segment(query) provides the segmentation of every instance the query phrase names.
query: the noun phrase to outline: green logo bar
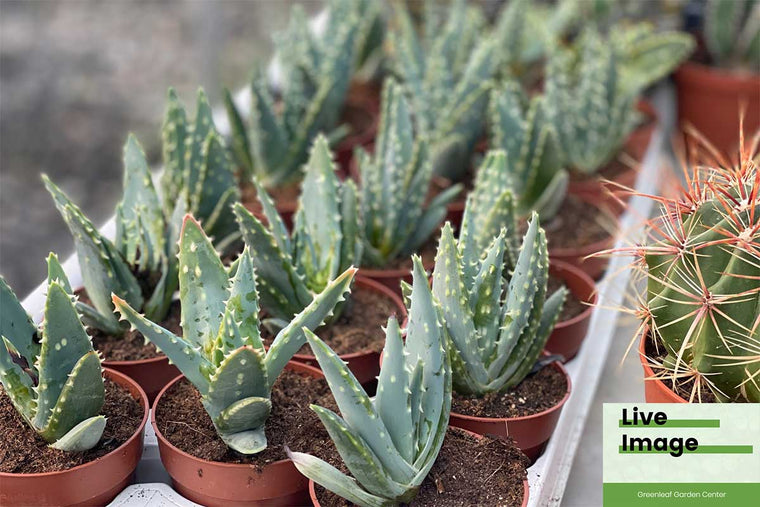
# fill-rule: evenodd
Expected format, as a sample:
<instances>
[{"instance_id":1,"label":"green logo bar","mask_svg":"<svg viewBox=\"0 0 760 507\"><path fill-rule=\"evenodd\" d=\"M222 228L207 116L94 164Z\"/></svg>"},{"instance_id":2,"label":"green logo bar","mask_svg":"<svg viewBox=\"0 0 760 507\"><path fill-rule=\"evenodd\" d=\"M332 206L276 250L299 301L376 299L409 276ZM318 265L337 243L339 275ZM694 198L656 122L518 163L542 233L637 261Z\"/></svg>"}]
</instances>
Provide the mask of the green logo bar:
<instances>
[{"instance_id":1,"label":"green logo bar","mask_svg":"<svg viewBox=\"0 0 760 507\"><path fill-rule=\"evenodd\" d=\"M709 507L716 506L727 507L756 505L760 494L760 484L754 483L668 483L654 484L632 483L605 483L603 487L603 498L605 507L617 507L640 506L644 507L699 506Z\"/></svg>"}]
</instances>

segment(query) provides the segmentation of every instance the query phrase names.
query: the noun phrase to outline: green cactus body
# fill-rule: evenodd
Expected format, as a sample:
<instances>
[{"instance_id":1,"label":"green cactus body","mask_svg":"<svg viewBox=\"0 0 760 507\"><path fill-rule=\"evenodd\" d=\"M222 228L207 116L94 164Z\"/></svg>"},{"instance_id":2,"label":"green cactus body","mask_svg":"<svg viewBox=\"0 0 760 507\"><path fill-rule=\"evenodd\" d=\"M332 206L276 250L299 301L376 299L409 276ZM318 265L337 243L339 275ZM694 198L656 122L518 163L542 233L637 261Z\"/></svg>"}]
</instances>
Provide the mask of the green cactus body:
<instances>
[{"instance_id":1,"label":"green cactus body","mask_svg":"<svg viewBox=\"0 0 760 507\"><path fill-rule=\"evenodd\" d=\"M447 204L460 192L462 186L454 185L425 204L432 176L432 166L429 156L428 142L425 137L415 137L409 104L395 80L387 79L382 94L382 108L378 135L373 156L369 156L364 150L358 149L356 153L360 175L359 197L364 228L364 263L370 266L383 267L395 258L409 256L427 241L445 217Z\"/></svg>"},{"instance_id":2,"label":"green cactus body","mask_svg":"<svg viewBox=\"0 0 760 507\"><path fill-rule=\"evenodd\" d=\"M720 401L760 401L760 197L760 175L754 162L747 160L741 169L697 169L690 192L685 201L668 200L659 217L651 223L651 243L638 249L645 262L648 278L644 310L647 326L668 353L662 364L665 373L678 382L695 378L692 400L701 398L700 388L709 388Z\"/></svg>"},{"instance_id":3,"label":"green cactus body","mask_svg":"<svg viewBox=\"0 0 760 507\"><path fill-rule=\"evenodd\" d=\"M254 454L266 448L265 424L271 410L270 392L272 385L290 358L306 341L303 328L313 329L320 325L343 298L356 272L351 267L330 283L297 315L278 333L268 351L264 350L259 329L259 297L252 255L248 247L228 271L222 263L211 242L199 225L191 216L187 214L181 231L179 247L179 281L183 335L179 337L146 319L124 300L114 294L113 303L121 316L164 352L201 394L202 402L220 436L229 447L244 454Z\"/></svg>"},{"instance_id":4,"label":"green cactus body","mask_svg":"<svg viewBox=\"0 0 760 507\"><path fill-rule=\"evenodd\" d=\"M756 0L707 0L704 21L704 38L708 51L717 65L744 68L755 73L760 72L760 3Z\"/></svg>"},{"instance_id":5,"label":"green cactus body","mask_svg":"<svg viewBox=\"0 0 760 507\"><path fill-rule=\"evenodd\" d=\"M316 138L306 167L292 233L288 233L283 221L275 209L271 199L262 186L255 183L267 225L239 204L234 209L245 242L253 253L252 260L257 273L262 308L273 318L286 322L299 313L312 301L313 295L322 291L330 281L350 267L361 263L362 247L356 186L352 180L341 182L337 177L327 139L321 135ZM343 305L334 311L331 321L340 316Z\"/></svg>"},{"instance_id":6,"label":"green cactus body","mask_svg":"<svg viewBox=\"0 0 760 507\"><path fill-rule=\"evenodd\" d=\"M77 312L69 283L55 255L51 253L48 259L48 282L43 325L38 330L4 279L0 278L0 333L3 343L0 347L0 380L7 395L18 412L36 432L54 448L66 451L84 451L92 448L99 442L106 423L105 417L99 414L104 401L104 388L100 359L95 351Z\"/></svg>"},{"instance_id":7,"label":"green cactus body","mask_svg":"<svg viewBox=\"0 0 760 507\"><path fill-rule=\"evenodd\" d=\"M440 308L433 298L420 258L414 256L413 283L405 343L396 318L390 317L386 330L386 342L376 396L371 399L341 359L313 333L306 332L308 341L323 371L342 415L324 408L312 405L333 440L343 461L353 476L349 477L319 458L306 454L287 451L300 472L324 487L360 506L377 507L408 503L413 499L436 459L447 429L451 403L452 373L445 347L445 332L439 318Z\"/></svg>"}]
</instances>

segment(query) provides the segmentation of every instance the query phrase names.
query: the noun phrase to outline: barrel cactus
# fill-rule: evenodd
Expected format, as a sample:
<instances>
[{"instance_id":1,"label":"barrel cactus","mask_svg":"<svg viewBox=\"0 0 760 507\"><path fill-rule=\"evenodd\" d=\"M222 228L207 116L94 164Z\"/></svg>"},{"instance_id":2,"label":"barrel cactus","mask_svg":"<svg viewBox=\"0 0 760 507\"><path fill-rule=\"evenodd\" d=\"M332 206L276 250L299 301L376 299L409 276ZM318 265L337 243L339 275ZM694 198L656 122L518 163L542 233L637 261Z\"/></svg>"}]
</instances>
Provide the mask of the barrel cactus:
<instances>
[{"instance_id":1,"label":"barrel cactus","mask_svg":"<svg viewBox=\"0 0 760 507\"><path fill-rule=\"evenodd\" d=\"M708 50L715 63L721 66L733 66L747 69L755 73L760 72L760 3L756 0L707 0L704 21L704 39Z\"/></svg>"},{"instance_id":2,"label":"barrel cactus","mask_svg":"<svg viewBox=\"0 0 760 507\"><path fill-rule=\"evenodd\" d=\"M161 202L154 187L144 153L136 138L130 134L124 148L124 171L123 196L116 208L116 236L114 242L104 237L82 212L47 176L43 175L44 182L73 237L85 287L92 305L79 301L75 304L87 324L114 336L121 336L125 331L113 313L110 293L115 293L146 314L151 320L160 321L167 315L177 283L176 243L184 209L181 203L168 215L164 214Z\"/></svg>"},{"instance_id":3,"label":"barrel cactus","mask_svg":"<svg viewBox=\"0 0 760 507\"><path fill-rule=\"evenodd\" d=\"M327 139L321 135L316 138L306 169L292 232L289 234L270 197L260 185L256 186L267 225L238 203L235 208L243 239L253 253L252 260L257 273L262 308L271 317L282 324L301 312L328 283L348 268L361 262L362 246L360 235L356 185L352 180L341 182L337 177ZM333 314L330 321L341 315L342 304Z\"/></svg>"},{"instance_id":4,"label":"barrel cactus","mask_svg":"<svg viewBox=\"0 0 760 507\"><path fill-rule=\"evenodd\" d=\"M264 427L271 410L270 391L276 379L294 353L306 342L303 330L318 327L341 300L348 289L356 270L351 267L333 281L278 333L268 351L264 347L259 329L259 300L251 251L247 248L229 270L223 265L211 242L196 221L189 215L184 219L179 248L179 280L183 336L177 336L142 316L124 300L114 294L113 302L120 315L164 353L199 391L204 406L221 438L230 448L245 454L256 454L267 447Z\"/></svg>"},{"instance_id":5,"label":"barrel cactus","mask_svg":"<svg viewBox=\"0 0 760 507\"><path fill-rule=\"evenodd\" d=\"M432 296L420 257L414 257L413 287L405 342L395 317L390 317L386 330L386 341L376 397L370 398L341 359L313 333L307 332L307 339L324 373L342 416L316 405L311 406L326 428L346 466L354 477L349 477L319 458L307 454L287 451L300 473L331 491L360 506L375 507L408 503L413 499L436 459L446 433L451 403L452 374L445 348L445 332L439 320L440 309Z\"/></svg>"},{"instance_id":6,"label":"barrel cactus","mask_svg":"<svg viewBox=\"0 0 760 507\"><path fill-rule=\"evenodd\" d=\"M0 277L0 333L3 343L0 347L0 382L13 405L29 426L54 448L66 451L84 451L92 448L99 442L106 424L105 416L99 414L103 405L105 392L99 356L95 351L76 310L69 282L55 255L49 254L47 288L43 325L38 329L4 279Z\"/></svg>"}]
</instances>

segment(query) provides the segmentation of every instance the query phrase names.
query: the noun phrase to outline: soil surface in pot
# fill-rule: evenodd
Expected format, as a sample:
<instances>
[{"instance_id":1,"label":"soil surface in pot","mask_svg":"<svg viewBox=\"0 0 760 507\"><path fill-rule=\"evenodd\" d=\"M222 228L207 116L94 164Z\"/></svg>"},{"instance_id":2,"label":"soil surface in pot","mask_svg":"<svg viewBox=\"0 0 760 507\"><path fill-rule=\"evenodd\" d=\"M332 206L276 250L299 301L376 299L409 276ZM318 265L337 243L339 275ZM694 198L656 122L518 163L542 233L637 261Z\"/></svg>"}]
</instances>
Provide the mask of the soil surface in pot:
<instances>
[{"instance_id":1,"label":"soil surface in pot","mask_svg":"<svg viewBox=\"0 0 760 507\"><path fill-rule=\"evenodd\" d=\"M674 386L672 376L663 375L658 378L671 390L685 400L690 400L695 381L695 376L687 379L680 378L678 383ZM667 355L665 347L660 344L658 347L650 333L645 342L645 353L648 358L660 363ZM700 390L700 397L698 401L702 403L717 403L718 401L714 394L710 391L708 387L702 387ZM663 371L657 368L649 362L655 375Z\"/></svg>"},{"instance_id":2,"label":"soil surface in pot","mask_svg":"<svg viewBox=\"0 0 760 507\"><path fill-rule=\"evenodd\" d=\"M547 365L534 374L529 375L519 384L505 392L489 393L482 397L453 393L451 411L459 414L478 417L497 418L507 418L529 416L550 409L559 403L568 391L565 376L551 365Z\"/></svg>"},{"instance_id":3,"label":"soil surface in pot","mask_svg":"<svg viewBox=\"0 0 760 507\"><path fill-rule=\"evenodd\" d=\"M361 106L360 103L353 104L349 102L345 106L342 111L339 124L344 124L348 126L349 130L347 134L339 143L338 147L345 150L351 150L356 146L355 142L366 135L373 125L373 114Z\"/></svg>"},{"instance_id":4,"label":"soil surface in pot","mask_svg":"<svg viewBox=\"0 0 760 507\"><path fill-rule=\"evenodd\" d=\"M289 184L266 189L276 206L277 205L284 205L291 204L295 205L300 195L300 182L294 182ZM246 183L241 184L241 202L245 207L255 213L262 210L261 204L258 198L256 190L252 183Z\"/></svg>"},{"instance_id":5,"label":"soil surface in pot","mask_svg":"<svg viewBox=\"0 0 760 507\"><path fill-rule=\"evenodd\" d=\"M582 248L610 237L611 219L602 210L571 195L568 195L558 214L551 221L540 223L546 232L549 249L564 248ZM522 222L521 227L524 233L527 228L527 222Z\"/></svg>"},{"instance_id":6,"label":"soil surface in pot","mask_svg":"<svg viewBox=\"0 0 760 507\"><path fill-rule=\"evenodd\" d=\"M144 416L144 412L139 402L134 399L128 390L106 378L105 383L105 399L101 414L107 418L106 426L100 441L95 448L82 452L66 452L51 448L45 440L32 430L13 406L5 391L0 386L0 464L0 472L25 474L63 471L103 457L123 444L136 432Z\"/></svg>"},{"instance_id":7,"label":"soil surface in pot","mask_svg":"<svg viewBox=\"0 0 760 507\"><path fill-rule=\"evenodd\" d=\"M312 452L312 445L329 438L317 415L308 407L312 402L332 410L338 410L325 380L312 378L292 371L284 370L275 383L272 392L272 411L265 428L268 444L265 450L255 455L244 455L231 450L216 433L212 422L202 405L199 392L185 378L175 384L161 397L156 412L156 422L160 431L174 446L187 453L205 460L229 463L250 464L259 469L273 462L287 458L284 449L285 445L303 452Z\"/></svg>"},{"instance_id":8,"label":"soil surface in pot","mask_svg":"<svg viewBox=\"0 0 760 507\"><path fill-rule=\"evenodd\" d=\"M87 327L87 332L91 337L94 348L103 354L103 361L129 361L155 358L164 355L150 342L146 342L142 334L135 330L127 330L123 337L115 337L95 328ZM166 318L158 324L180 337L183 331L180 325L181 317L181 306L179 301L173 301ZM81 302L92 304L84 288L74 292Z\"/></svg>"},{"instance_id":9,"label":"soil surface in pot","mask_svg":"<svg viewBox=\"0 0 760 507\"><path fill-rule=\"evenodd\" d=\"M571 180L580 182L592 180L597 180L601 178L613 181L621 175L629 170L631 168L616 157L596 172L588 174L575 170L570 171Z\"/></svg>"},{"instance_id":10,"label":"soil surface in pot","mask_svg":"<svg viewBox=\"0 0 760 507\"><path fill-rule=\"evenodd\" d=\"M383 294L358 286L352 291L348 306L344 310L339 319L330 325L319 328L316 334L339 355L366 351L381 352L385 342L385 335L382 329L387 323L388 318L398 311L394 302ZM262 337L266 345L270 345L274 337L262 326ZM309 345L305 344L297 353L307 355L314 355Z\"/></svg>"},{"instance_id":11,"label":"soil surface in pot","mask_svg":"<svg viewBox=\"0 0 760 507\"><path fill-rule=\"evenodd\" d=\"M577 298L577 297L572 291L568 290L558 322L563 322L571 319L584 312L589 307L586 303L589 301L583 301ZM551 274L549 276L547 287L547 297L552 294L561 287L565 285L562 279Z\"/></svg>"},{"instance_id":12,"label":"soil surface in pot","mask_svg":"<svg viewBox=\"0 0 760 507\"><path fill-rule=\"evenodd\" d=\"M437 243L440 232L437 229L429 239L416 253L422 257L423 264L426 264L434 262L437 249ZM387 265L382 267L362 266L363 269L380 270L402 270L407 272L411 272L413 265L411 256L403 256L392 260ZM361 271L359 273L361 276Z\"/></svg>"},{"instance_id":13,"label":"soil surface in pot","mask_svg":"<svg viewBox=\"0 0 760 507\"><path fill-rule=\"evenodd\" d=\"M511 439L498 439L490 437L477 438L455 428L450 428L435 463L421 486L416 498L409 504L413 506L521 506L523 498L523 482L527 474L526 469L530 462L528 458L516 447ZM315 491L321 507L349 506L351 503L315 484ZM337 456L337 452L333 452L331 456Z\"/></svg>"}]
</instances>

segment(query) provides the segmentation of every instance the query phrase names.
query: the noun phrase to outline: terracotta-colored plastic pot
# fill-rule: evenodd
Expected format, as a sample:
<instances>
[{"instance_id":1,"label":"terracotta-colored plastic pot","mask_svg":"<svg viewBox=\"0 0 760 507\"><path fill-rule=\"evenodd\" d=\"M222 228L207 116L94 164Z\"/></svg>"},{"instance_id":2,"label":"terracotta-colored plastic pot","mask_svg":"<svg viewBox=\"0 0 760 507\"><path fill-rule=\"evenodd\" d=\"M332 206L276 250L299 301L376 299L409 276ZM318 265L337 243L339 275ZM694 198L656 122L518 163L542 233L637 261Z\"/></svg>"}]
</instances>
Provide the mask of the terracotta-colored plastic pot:
<instances>
[{"instance_id":1,"label":"terracotta-colored plastic pot","mask_svg":"<svg viewBox=\"0 0 760 507\"><path fill-rule=\"evenodd\" d=\"M717 148L724 153L730 154L735 152L739 143L739 122L742 105L745 105L744 130L749 136L760 128L760 74L747 73L739 74L692 62L686 62L677 69L674 75L677 90L679 121L683 124L691 124Z\"/></svg>"},{"instance_id":2,"label":"terracotta-colored plastic pot","mask_svg":"<svg viewBox=\"0 0 760 507\"><path fill-rule=\"evenodd\" d=\"M644 381L645 399L647 403L688 403L673 391L664 383L659 379L655 377L655 374L648 361L645 350L645 345L649 335L644 333L640 342L639 351L640 359L644 373Z\"/></svg>"},{"instance_id":3,"label":"terracotta-colored plastic pot","mask_svg":"<svg viewBox=\"0 0 760 507\"><path fill-rule=\"evenodd\" d=\"M178 369L173 365L169 363L168 357L162 354L160 356L147 359L128 361L103 361L103 366L120 372L136 381L145 392L150 405L163 387L180 373Z\"/></svg>"},{"instance_id":4,"label":"terracotta-colored plastic pot","mask_svg":"<svg viewBox=\"0 0 760 507\"><path fill-rule=\"evenodd\" d=\"M563 407L571 394L571 380L563 365L557 361L550 365L564 375L567 386L567 391L565 395L555 406L533 415L509 418L495 418L471 416L452 412L450 416L450 425L483 435L510 436L515 440L516 444L528 457L533 462L542 455L555 428Z\"/></svg>"},{"instance_id":5,"label":"terracotta-colored plastic pot","mask_svg":"<svg viewBox=\"0 0 760 507\"><path fill-rule=\"evenodd\" d=\"M148 418L149 406L146 395L134 380L118 372L104 368L105 377L126 389L143 407L144 415L137 431L121 446L100 458L64 471L26 474L0 473L0 506L81 506L106 505L133 480L133 474L142 455L145 424Z\"/></svg>"},{"instance_id":6,"label":"terracotta-colored plastic pot","mask_svg":"<svg viewBox=\"0 0 760 507\"><path fill-rule=\"evenodd\" d=\"M358 381L362 384L372 381L380 372L379 361L380 352L366 350L345 354L341 354L339 357L348 363L348 367L356 377ZM403 323L406 318L406 309L400 296L386 286L376 281L359 276L354 280L354 290L359 288L377 293L392 301L395 307L397 316L399 323ZM318 368L320 367L314 355L309 354L295 354L293 360Z\"/></svg>"},{"instance_id":7,"label":"terracotta-colored plastic pot","mask_svg":"<svg viewBox=\"0 0 760 507\"><path fill-rule=\"evenodd\" d=\"M377 269L360 267L357 276L372 280L381 284L387 287L396 294L402 296L400 285L402 280L412 284L412 279L411 268L405 269ZM434 260L423 260L423 267L428 272L432 270L434 266Z\"/></svg>"},{"instance_id":8,"label":"terracotta-colored plastic pot","mask_svg":"<svg viewBox=\"0 0 760 507\"><path fill-rule=\"evenodd\" d=\"M581 314L575 316L570 319L559 322L554 328L545 347L546 350L553 354L563 355L565 363L575 357L585 339L589 326L593 308L597 301L596 287L592 279L584 272L575 266L556 260L550 260L550 273L562 280L567 288L579 301L586 302L590 304Z\"/></svg>"},{"instance_id":9,"label":"terracotta-colored plastic pot","mask_svg":"<svg viewBox=\"0 0 760 507\"><path fill-rule=\"evenodd\" d=\"M195 457L177 448L169 442L161 432L156 421L156 410L162 398L169 388L185 377L179 375L160 392L154 403L151 418L151 422L157 436L161 461L172 479L173 487L187 499L210 507L219 506L249 506L254 505L279 506L302 505L308 503L308 480L298 472L291 460L287 459L274 462L258 470L251 465L214 462ZM288 362L285 369L316 378L324 378L321 371L302 363Z\"/></svg>"}]
</instances>

